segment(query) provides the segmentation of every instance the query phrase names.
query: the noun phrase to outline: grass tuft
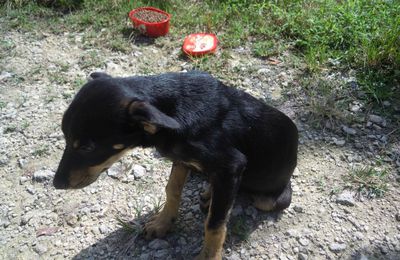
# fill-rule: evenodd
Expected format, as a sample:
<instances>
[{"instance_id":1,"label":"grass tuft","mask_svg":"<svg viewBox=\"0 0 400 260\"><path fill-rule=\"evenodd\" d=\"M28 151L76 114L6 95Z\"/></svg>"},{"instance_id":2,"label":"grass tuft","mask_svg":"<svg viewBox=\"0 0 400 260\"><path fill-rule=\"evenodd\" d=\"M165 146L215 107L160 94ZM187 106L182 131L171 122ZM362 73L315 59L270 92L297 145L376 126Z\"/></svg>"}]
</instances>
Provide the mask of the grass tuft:
<instances>
[{"instance_id":1,"label":"grass tuft","mask_svg":"<svg viewBox=\"0 0 400 260\"><path fill-rule=\"evenodd\" d=\"M339 124L351 122L352 117L347 108L351 100L353 100L351 93L348 87L344 82L337 80L327 79L317 76L303 79L300 86L302 88L305 95L304 102L306 103L310 122L315 126L321 128L328 124L332 127Z\"/></svg>"},{"instance_id":2,"label":"grass tuft","mask_svg":"<svg viewBox=\"0 0 400 260\"><path fill-rule=\"evenodd\" d=\"M377 170L371 167L363 167L361 168L357 168L352 170L346 178L346 182L347 181L352 184L352 188L356 188L361 194L369 198L378 197L382 197L387 190L388 174L387 170Z\"/></svg>"},{"instance_id":3,"label":"grass tuft","mask_svg":"<svg viewBox=\"0 0 400 260\"><path fill-rule=\"evenodd\" d=\"M118 223L119 226L126 232L132 234L140 234L142 231L142 229L140 225L132 224L131 222L120 219L122 218L117 217L115 218Z\"/></svg>"},{"instance_id":4,"label":"grass tuft","mask_svg":"<svg viewBox=\"0 0 400 260\"><path fill-rule=\"evenodd\" d=\"M246 223L246 218L242 217L240 217L232 219L231 227L230 230L232 235L238 237L240 241L247 241L249 238L251 233L249 228L247 224Z\"/></svg>"}]
</instances>

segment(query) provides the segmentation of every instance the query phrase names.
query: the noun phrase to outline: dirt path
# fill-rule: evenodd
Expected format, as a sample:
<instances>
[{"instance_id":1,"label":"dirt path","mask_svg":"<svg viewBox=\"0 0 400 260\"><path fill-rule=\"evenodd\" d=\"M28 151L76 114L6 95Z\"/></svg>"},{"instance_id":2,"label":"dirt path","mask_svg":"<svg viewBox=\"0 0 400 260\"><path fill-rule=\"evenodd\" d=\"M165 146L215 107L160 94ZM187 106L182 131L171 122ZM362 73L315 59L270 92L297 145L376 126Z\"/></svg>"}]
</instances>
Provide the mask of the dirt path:
<instances>
[{"instance_id":1,"label":"dirt path","mask_svg":"<svg viewBox=\"0 0 400 260\"><path fill-rule=\"evenodd\" d=\"M72 191L56 191L50 184L64 145L60 125L62 114L76 91L85 81L91 71L105 71L115 76L137 75L190 70L194 64L180 56L180 40L170 36L152 43L137 40L129 54L116 53L105 49L90 47L83 34L70 33L61 35L11 31L3 33L1 41L0 82L0 259L190 259L200 250L204 218L198 206L199 193L205 182L198 176L192 176L186 186L179 219L175 230L163 240L145 241L139 234L141 225L152 211L160 207L165 198L164 189L171 164L160 158L151 150L136 149L89 187ZM244 47L229 51L229 56L216 74L227 83L244 89L252 94L278 106L295 120L300 130L301 137L298 170L293 179L294 196L291 207L280 214L260 212L248 204L248 199L240 196L234 208L225 249L225 259L400 259L400 193L398 179L400 163L399 142L390 119L366 117L364 121L349 128L356 131L356 136L351 130L317 131L310 127L301 105L296 99L281 95L300 73L282 57L279 64L253 58ZM388 171L388 189L383 197L370 199L345 189L344 179L353 168L374 163L379 156L379 162L374 165ZM120 221L129 225L120 226Z\"/></svg>"}]
</instances>

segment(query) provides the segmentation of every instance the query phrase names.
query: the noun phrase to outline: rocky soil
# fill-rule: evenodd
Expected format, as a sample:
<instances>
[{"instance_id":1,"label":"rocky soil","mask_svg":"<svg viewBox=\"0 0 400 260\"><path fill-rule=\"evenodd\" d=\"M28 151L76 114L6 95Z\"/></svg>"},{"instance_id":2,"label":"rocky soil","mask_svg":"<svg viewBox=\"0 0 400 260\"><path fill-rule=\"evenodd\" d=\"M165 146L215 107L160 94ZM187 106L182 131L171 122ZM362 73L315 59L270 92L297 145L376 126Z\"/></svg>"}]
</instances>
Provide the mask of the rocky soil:
<instances>
[{"instance_id":1,"label":"rocky soil","mask_svg":"<svg viewBox=\"0 0 400 260\"><path fill-rule=\"evenodd\" d=\"M201 248L204 216L198 208L199 193L205 184L201 176L192 175L187 183L176 228L166 238L147 241L140 235L141 227L148 217L161 207L165 197L164 191L171 163L159 157L155 151L136 149L101 176L97 182L81 190L62 191L53 189L51 182L63 149L64 141L60 126L62 114L79 88L92 71L105 71L114 76L140 75L174 71L185 71L193 69L195 63L183 57L180 50L181 39L169 36L150 42L138 36L132 42L132 51L126 54L96 47L86 40L84 33L66 33L57 35L40 32L11 31L1 31L0 66L0 259L192 259ZM297 123L301 135L298 168L293 179L294 196L290 208L280 213L263 213L252 207L246 197L239 197L233 210L225 250L225 259L400 259L400 197L399 182L400 162L399 115L383 115L366 109L355 101L345 110L357 116L358 120L351 124L328 125L322 130L313 127L307 108L302 101L301 71L291 62L289 54L270 60L254 59L247 48L243 47L225 52L224 60L215 74L228 84L238 87L281 108ZM357 191L356 185L344 181L351 171L362 166L369 166L387 171L387 190L383 197L374 197ZM347 76L327 73L333 77L353 81ZM388 107L395 105L385 102Z\"/></svg>"}]
</instances>

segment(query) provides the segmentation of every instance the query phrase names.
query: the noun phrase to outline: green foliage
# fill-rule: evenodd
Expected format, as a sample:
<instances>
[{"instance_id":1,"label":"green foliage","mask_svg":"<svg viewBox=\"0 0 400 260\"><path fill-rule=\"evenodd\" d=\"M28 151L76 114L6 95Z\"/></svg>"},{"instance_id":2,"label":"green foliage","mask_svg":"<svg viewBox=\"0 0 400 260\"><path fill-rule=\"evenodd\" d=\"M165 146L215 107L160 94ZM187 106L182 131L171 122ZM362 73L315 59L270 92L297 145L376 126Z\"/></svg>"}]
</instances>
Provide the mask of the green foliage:
<instances>
[{"instance_id":1,"label":"green foliage","mask_svg":"<svg viewBox=\"0 0 400 260\"><path fill-rule=\"evenodd\" d=\"M230 231L232 235L237 237L242 241L247 241L249 238L251 232L250 231L248 224L246 224L246 219L243 217L237 217L239 218L234 218L231 220L230 227Z\"/></svg>"},{"instance_id":2,"label":"green foliage","mask_svg":"<svg viewBox=\"0 0 400 260\"><path fill-rule=\"evenodd\" d=\"M330 0L217 0L194 1L172 0L167 1L151 0L128 1L124 0L38 0L34 1L22 0L6 0L0 11L0 15L8 17L10 26L22 30L30 30L34 28L48 28L57 34L67 30L84 31L91 37L91 44L104 46L113 50L126 52L130 50L127 28L127 13L134 8L142 6L154 6L170 12L172 16L171 34L182 37L187 34L200 31L213 32L218 35L222 47L227 48L251 44L255 55L262 57L277 55L286 50L292 50L305 60L310 72L317 72L329 66L328 59L334 59L340 63L334 68L345 69L356 69L361 86L368 95L368 101L381 101L388 98L398 98L399 93L400 55L400 18L400 1L390 0L348 0L344 1Z\"/></svg>"},{"instance_id":3,"label":"green foliage","mask_svg":"<svg viewBox=\"0 0 400 260\"><path fill-rule=\"evenodd\" d=\"M346 179L346 181L350 182L352 188L355 186L360 193L368 197L382 197L387 190L388 172L384 170L377 170L371 167L364 167L360 168L357 168L350 172Z\"/></svg>"},{"instance_id":4,"label":"green foliage","mask_svg":"<svg viewBox=\"0 0 400 260\"><path fill-rule=\"evenodd\" d=\"M351 116L347 111L348 104L353 99L348 87L345 83L338 80L333 80L323 79L322 77L316 76L317 77L304 78L300 83L305 95L305 101L307 105L311 123L316 127L324 127L328 123L332 126L338 123L349 122L352 120Z\"/></svg>"},{"instance_id":5,"label":"green foliage","mask_svg":"<svg viewBox=\"0 0 400 260\"><path fill-rule=\"evenodd\" d=\"M223 12L223 15L213 15L218 18L212 25L215 31L223 32L222 39L223 44L229 47L239 45L249 40L253 41L253 52L259 56L267 56L277 54L288 48L292 48L299 54L304 57L310 71L315 72L328 66L327 61L333 59L340 62L339 67L344 69L353 68L357 69L359 79L370 100L379 102L400 92L398 88L400 69L400 18L400 1L373 0L353 0L343 1L329 0L325 1L319 0L268 1L258 0L251 1L229 0L211 1L207 3L214 5L214 13ZM276 49L276 44L282 46Z\"/></svg>"},{"instance_id":6,"label":"green foliage","mask_svg":"<svg viewBox=\"0 0 400 260\"><path fill-rule=\"evenodd\" d=\"M142 228L138 225L136 223L132 223L128 221L124 220L119 217L117 217L115 218L119 226L126 232L130 234L139 234L142 232Z\"/></svg>"}]
</instances>

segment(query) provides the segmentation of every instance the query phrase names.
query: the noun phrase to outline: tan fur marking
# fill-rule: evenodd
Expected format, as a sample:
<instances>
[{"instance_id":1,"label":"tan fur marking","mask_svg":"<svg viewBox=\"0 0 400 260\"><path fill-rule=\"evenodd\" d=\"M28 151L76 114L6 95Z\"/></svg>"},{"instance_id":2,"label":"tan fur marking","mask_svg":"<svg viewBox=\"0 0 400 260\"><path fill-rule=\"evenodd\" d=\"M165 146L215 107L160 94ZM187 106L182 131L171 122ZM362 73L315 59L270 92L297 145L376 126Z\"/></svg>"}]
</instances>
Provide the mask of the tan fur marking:
<instances>
[{"instance_id":1,"label":"tan fur marking","mask_svg":"<svg viewBox=\"0 0 400 260\"><path fill-rule=\"evenodd\" d=\"M210 260L208 259L215 260L220 260L222 259L223 247L226 235L226 223L223 223L219 228L215 229L211 229L207 228L207 224L210 217L211 212L210 208L209 212L205 226L205 233L204 244L202 249L200 253L196 258L196 260L201 260L205 259Z\"/></svg>"},{"instance_id":2,"label":"tan fur marking","mask_svg":"<svg viewBox=\"0 0 400 260\"><path fill-rule=\"evenodd\" d=\"M133 114L133 112L137 109L144 106L143 105L141 102L135 101L131 103L129 107L129 113L132 114Z\"/></svg>"},{"instance_id":3,"label":"tan fur marking","mask_svg":"<svg viewBox=\"0 0 400 260\"><path fill-rule=\"evenodd\" d=\"M178 216L178 212L179 206L181 199L181 195L184 184L188 175L189 171L183 164L174 163L171 172L166 189L166 202L161 212L155 216L145 225L146 239L150 239L154 235L157 237L161 237L165 235L170 229L174 221Z\"/></svg>"},{"instance_id":4,"label":"tan fur marking","mask_svg":"<svg viewBox=\"0 0 400 260\"><path fill-rule=\"evenodd\" d=\"M254 201L253 202L253 206L260 210L265 211L272 211L275 207L275 201L272 197L259 195L253 195L252 197Z\"/></svg>"},{"instance_id":5,"label":"tan fur marking","mask_svg":"<svg viewBox=\"0 0 400 260\"><path fill-rule=\"evenodd\" d=\"M125 146L124 144L114 144L113 147L113 149L120 150L126 147Z\"/></svg>"},{"instance_id":6,"label":"tan fur marking","mask_svg":"<svg viewBox=\"0 0 400 260\"><path fill-rule=\"evenodd\" d=\"M106 168L110 167L113 163L120 159L126 152L130 150L129 148L128 148L121 151L117 154L113 156L112 156L105 161L100 164L90 167L83 169L72 171L69 177L69 183L71 188L82 188L94 182L98 177L103 169Z\"/></svg>"},{"instance_id":7,"label":"tan fur marking","mask_svg":"<svg viewBox=\"0 0 400 260\"><path fill-rule=\"evenodd\" d=\"M156 126L150 123L146 122L142 122L142 124L144 128L145 131L151 134L155 134L157 131L158 130Z\"/></svg>"},{"instance_id":8,"label":"tan fur marking","mask_svg":"<svg viewBox=\"0 0 400 260\"><path fill-rule=\"evenodd\" d=\"M203 167L202 166L199 162L193 161L190 161L186 162L181 162L184 164L188 166L193 168L198 171L201 172L203 171Z\"/></svg>"}]
</instances>

